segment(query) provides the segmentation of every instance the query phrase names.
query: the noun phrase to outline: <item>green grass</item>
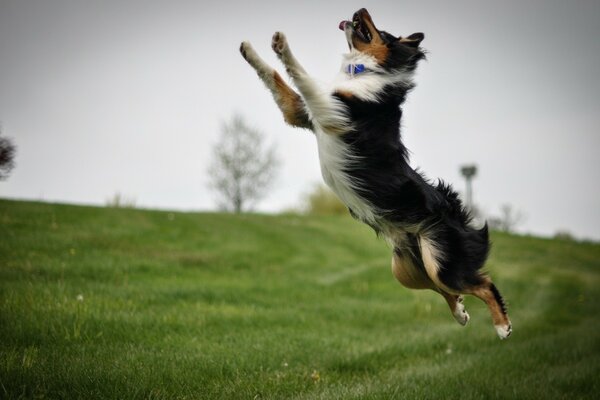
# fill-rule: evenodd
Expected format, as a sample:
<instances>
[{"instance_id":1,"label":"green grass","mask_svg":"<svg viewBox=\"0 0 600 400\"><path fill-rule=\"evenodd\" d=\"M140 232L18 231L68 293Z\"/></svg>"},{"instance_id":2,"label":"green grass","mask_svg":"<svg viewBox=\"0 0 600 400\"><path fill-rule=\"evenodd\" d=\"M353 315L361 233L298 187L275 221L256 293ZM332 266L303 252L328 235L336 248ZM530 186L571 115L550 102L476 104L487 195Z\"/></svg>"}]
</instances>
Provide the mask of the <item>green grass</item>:
<instances>
[{"instance_id":1,"label":"green grass","mask_svg":"<svg viewBox=\"0 0 600 400\"><path fill-rule=\"evenodd\" d=\"M498 340L484 304L472 297L465 300L472 319L467 327L460 327L453 319L442 297L427 291L411 291L400 286L390 274L390 250L368 228L346 217L315 217L173 213L141 210L94 208L0 200L0 398L209 399L213 398L268 399L417 399L436 398L469 399L502 398L510 399L595 398L600 391L600 245L493 234L494 247L487 267L509 304L514 333L507 341Z\"/></svg>"}]
</instances>

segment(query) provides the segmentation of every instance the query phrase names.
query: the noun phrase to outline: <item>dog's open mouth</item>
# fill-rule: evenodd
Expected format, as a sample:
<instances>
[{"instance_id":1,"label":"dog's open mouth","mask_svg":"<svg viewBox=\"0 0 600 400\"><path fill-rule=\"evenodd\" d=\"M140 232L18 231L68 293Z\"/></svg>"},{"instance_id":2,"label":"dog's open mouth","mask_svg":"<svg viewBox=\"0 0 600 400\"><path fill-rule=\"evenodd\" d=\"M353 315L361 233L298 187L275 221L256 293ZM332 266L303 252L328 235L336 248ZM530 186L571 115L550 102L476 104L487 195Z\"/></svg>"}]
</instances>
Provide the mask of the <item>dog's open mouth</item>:
<instances>
[{"instance_id":1,"label":"dog's open mouth","mask_svg":"<svg viewBox=\"0 0 600 400\"><path fill-rule=\"evenodd\" d=\"M361 18L360 12L356 12L353 17L351 22L345 20L340 23L339 27L341 30L345 30L347 26L351 26L355 35L361 40L366 43L370 43L372 39L372 35L367 25L362 17Z\"/></svg>"}]
</instances>

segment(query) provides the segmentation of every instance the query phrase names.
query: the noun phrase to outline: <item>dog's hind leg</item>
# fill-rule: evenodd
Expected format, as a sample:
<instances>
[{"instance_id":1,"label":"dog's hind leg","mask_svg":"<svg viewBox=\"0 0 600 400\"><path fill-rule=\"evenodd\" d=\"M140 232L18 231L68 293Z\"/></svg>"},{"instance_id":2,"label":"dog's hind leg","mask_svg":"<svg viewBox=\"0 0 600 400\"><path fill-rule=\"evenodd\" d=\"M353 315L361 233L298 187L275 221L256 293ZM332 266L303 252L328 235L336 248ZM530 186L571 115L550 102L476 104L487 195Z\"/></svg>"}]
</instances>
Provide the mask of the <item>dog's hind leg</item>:
<instances>
[{"instance_id":1,"label":"dog's hind leg","mask_svg":"<svg viewBox=\"0 0 600 400\"><path fill-rule=\"evenodd\" d=\"M462 325L466 325L469 320L469 315L466 311L463 302L463 298L461 295L451 294L437 287L427 274L424 268L417 260L413 259L410 253L401 251L395 248L392 260L392 271L396 279L405 287L413 289L431 289L441 294L447 302L452 312L455 319Z\"/></svg>"},{"instance_id":2,"label":"dog's hind leg","mask_svg":"<svg viewBox=\"0 0 600 400\"><path fill-rule=\"evenodd\" d=\"M310 77L294 56L290 49L284 34L280 32L276 32L273 37L271 46L285 67L289 75L298 89L306 105L314 123L324 132L329 134L338 135L348 132L351 128L350 120L347 114L346 106L339 98L335 97L329 92L325 90Z\"/></svg>"},{"instance_id":3,"label":"dog's hind leg","mask_svg":"<svg viewBox=\"0 0 600 400\"><path fill-rule=\"evenodd\" d=\"M301 97L291 88L285 82L277 71L262 60L248 42L243 42L240 47L240 52L244 58L255 70L260 78L271 92L276 103L280 109L284 117L285 122L292 126L313 130L313 126L305 107L305 105Z\"/></svg>"},{"instance_id":4,"label":"dog's hind leg","mask_svg":"<svg viewBox=\"0 0 600 400\"><path fill-rule=\"evenodd\" d=\"M500 339L506 339L512 332L512 326L506 310L506 306L503 299L498 290L489 277L483 276L484 283L478 286L466 289L465 293L471 294L479 298L485 302L490 311L496 331Z\"/></svg>"},{"instance_id":5,"label":"dog's hind leg","mask_svg":"<svg viewBox=\"0 0 600 400\"><path fill-rule=\"evenodd\" d=\"M465 308L463 301L464 300L462 295L457 295L448 293L441 289L436 290L444 297L447 302L454 317L458 323L464 326L469 321L470 317Z\"/></svg>"},{"instance_id":6,"label":"dog's hind leg","mask_svg":"<svg viewBox=\"0 0 600 400\"><path fill-rule=\"evenodd\" d=\"M435 289L435 285L429 278L425 272L413 258L409 252L403 252L399 249L395 248L392 259L392 272L395 278L404 286L411 289Z\"/></svg>"},{"instance_id":7,"label":"dog's hind leg","mask_svg":"<svg viewBox=\"0 0 600 400\"><path fill-rule=\"evenodd\" d=\"M499 291L488 276L475 272L477 275L473 277L477 284L469 286L462 284L457 288L456 283L451 287L440 278L440 271L443 270L441 263L444 257L444 253L437 246L435 242L426 236L419 236L419 242L425 271L429 277L435 284L439 290L445 297L457 320L461 322L454 311L460 311L462 303L458 302L461 293L474 295L484 301L489 309L498 335L501 339L505 339L511 334L512 330L511 324L506 311L506 307ZM456 301L452 299L452 296L456 297Z\"/></svg>"}]
</instances>

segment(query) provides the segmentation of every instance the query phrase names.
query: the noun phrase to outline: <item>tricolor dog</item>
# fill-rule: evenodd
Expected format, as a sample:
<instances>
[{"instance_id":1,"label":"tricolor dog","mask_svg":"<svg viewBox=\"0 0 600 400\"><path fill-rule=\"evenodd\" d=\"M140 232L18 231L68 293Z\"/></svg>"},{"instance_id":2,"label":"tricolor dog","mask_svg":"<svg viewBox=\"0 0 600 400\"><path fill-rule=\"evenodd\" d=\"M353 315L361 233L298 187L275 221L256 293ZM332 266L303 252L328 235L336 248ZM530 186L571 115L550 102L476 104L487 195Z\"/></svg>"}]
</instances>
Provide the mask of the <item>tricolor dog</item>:
<instances>
[{"instance_id":1,"label":"tricolor dog","mask_svg":"<svg viewBox=\"0 0 600 400\"><path fill-rule=\"evenodd\" d=\"M248 42L243 42L239 50L271 92L287 123L292 126L311 130L316 137L322 174L326 183L348 207L353 217L369 225L393 246L392 271L399 282L410 289L433 289L445 298L455 319L464 326L470 318L463 305L463 294L473 295L484 301L489 308L498 336L503 339L511 335L511 326L502 297L488 275L482 271L490 248L487 225L478 230L470 226L471 219L454 190L442 181L434 185L408 164L408 152L400 137L401 107L409 91L414 87L413 74L424 53L420 45L425 36L421 33L398 37L377 28L366 8L355 13L351 21L342 21L339 26L346 36L350 52L345 54L339 75L330 87L320 86L303 68L292 53L283 32L274 33L271 46L284 66L297 90L292 89L277 72L260 58Z\"/></svg>"}]
</instances>

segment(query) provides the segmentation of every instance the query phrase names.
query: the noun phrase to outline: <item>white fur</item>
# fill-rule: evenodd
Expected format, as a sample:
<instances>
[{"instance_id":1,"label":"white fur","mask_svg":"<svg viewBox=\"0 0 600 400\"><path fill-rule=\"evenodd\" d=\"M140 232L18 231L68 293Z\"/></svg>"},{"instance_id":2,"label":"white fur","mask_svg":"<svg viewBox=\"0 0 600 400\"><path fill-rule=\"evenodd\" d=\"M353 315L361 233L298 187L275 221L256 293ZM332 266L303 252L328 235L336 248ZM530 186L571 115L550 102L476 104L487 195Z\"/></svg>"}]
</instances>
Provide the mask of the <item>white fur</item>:
<instances>
[{"instance_id":1,"label":"white fur","mask_svg":"<svg viewBox=\"0 0 600 400\"><path fill-rule=\"evenodd\" d=\"M463 299L461 295L457 299L456 303L455 308L453 311L453 316L455 317L456 321L460 323L462 326L466 325L470 318L469 314L467 312L463 303Z\"/></svg>"},{"instance_id":2,"label":"white fur","mask_svg":"<svg viewBox=\"0 0 600 400\"><path fill-rule=\"evenodd\" d=\"M316 128L328 134L336 136L347 132L351 130L352 126L342 102L330 95L330 93L317 85L312 80L296 79L294 81L303 98L312 121Z\"/></svg>"},{"instance_id":3,"label":"white fur","mask_svg":"<svg viewBox=\"0 0 600 400\"><path fill-rule=\"evenodd\" d=\"M358 195L356 191L360 184L351 178L344 172L351 164L360 162L360 158L353 154L348 147L339 136L328 134L317 128L316 135L322 175L328 186L333 190L343 203L351 209L361 220L374 224L377 219L377 213L374 206Z\"/></svg>"},{"instance_id":4,"label":"white fur","mask_svg":"<svg viewBox=\"0 0 600 400\"><path fill-rule=\"evenodd\" d=\"M379 94L383 93L383 88L389 85L399 85L408 89L414 85L413 80L413 73L402 70L391 71L385 71L376 61L374 57L353 49L348 53L343 55L344 60L340 71L333 84L333 91L339 90L349 92L359 99L366 101L376 102L380 100ZM366 71L358 74L350 74L346 72L348 65L364 64Z\"/></svg>"},{"instance_id":5,"label":"white fur","mask_svg":"<svg viewBox=\"0 0 600 400\"><path fill-rule=\"evenodd\" d=\"M509 325L495 325L496 332L500 339L505 339L509 337L512 332L512 329L511 324L507 324Z\"/></svg>"},{"instance_id":6,"label":"white fur","mask_svg":"<svg viewBox=\"0 0 600 400\"><path fill-rule=\"evenodd\" d=\"M287 43L287 41L283 33L277 32L273 38L273 47L301 95L305 103L312 121L316 129L324 131L325 133L337 135L342 134L352 129L351 122L347 115L344 105L341 101L332 96L330 92L316 82L304 69L293 55Z\"/></svg>"},{"instance_id":7,"label":"white fur","mask_svg":"<svg viewBox=\"0 0 600 400\"><path fill-rule=\"evenodd\" d=\"M439 249L435 246L435 242L430 240L426 237L421 235L419 238L419 242L423 260L426 271L429 277L432 279L435 277L437 278L437 274L439 270L439 263L440 253Z\"/></svg>"},{"instance_id":8,"label":"white fur","mask_svg":"<svg viewBox=\"0 0 600 400\"><path fill-rule=\"evenodd\" d=\"M255 70L257 74L274 95L276 95L276 87L274 77L275 70L264 61L256 52L253 48L250 43L244 41L241 45L245 53L245 57L247 61Z\"/></svg>"},{"instance_id":9,"label":"white fur","mask_svg":"<svg viewBox=\"0 0 600 400\"><path fill-rule=\"evenodd\" d=\"M435 241L431 240L425 235L418 235L422 258L425 270L430 279L434 282L436 286L450 293L455 292L449 288L439 279L438 274L440 267L439 260L443 258L443 253L437 246Z\"/></svg>"}]
</instances>

